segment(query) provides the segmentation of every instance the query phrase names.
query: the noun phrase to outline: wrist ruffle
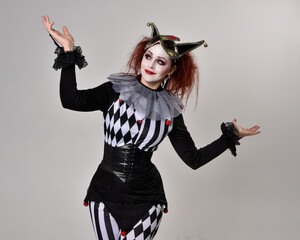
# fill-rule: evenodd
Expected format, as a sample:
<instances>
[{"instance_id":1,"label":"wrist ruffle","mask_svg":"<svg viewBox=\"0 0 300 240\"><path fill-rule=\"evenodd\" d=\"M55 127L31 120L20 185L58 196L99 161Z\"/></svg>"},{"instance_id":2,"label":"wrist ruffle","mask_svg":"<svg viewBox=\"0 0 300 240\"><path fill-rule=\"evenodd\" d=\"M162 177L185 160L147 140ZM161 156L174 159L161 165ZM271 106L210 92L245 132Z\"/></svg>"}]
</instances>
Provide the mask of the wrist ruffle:
<instances>
[{"instance_id":1,"label":"wrist ruffle","mask_svg":"<svg viewBox=\"0 0 300 240\"><path fill-rule=\"evenodd\" d=\"M233 156L237 157L236 149L236 145L240 145L239 139L241 139L238 136L238 132L233 123L232 122L228 122L224 123L224 121L221 125L221 130L228 144L230 150Z\"/></svg>"},{"instance_id":2,"label":"wrist ruffle","mask_svg":"<svg viewBox=\"0 0 300 240\"><path fill-rule=\"evenodd\" d=\"M75 64L77 65L79 69L83 69L82 68L87 66L88 64L85 58L82 54L82 50L80 46L75 46L73 51L64 52L64 50L62 47L58 47L56 48L54 53L58 55L56 59L54 61L53 68L56 70L66 67L70 65Z\"/></svg>"},{"instance_id":3,"label":"wrist ruffle","mask_svg":"<svg viewBox=\"0 0 300 240\"><path fill-rule=\"evenodd\" d=\"M52 39L57 47L54 52L57 56L55 60L54 61L53 68L56 70L66 67L70 65L75 64L77 65L79 69L81 69L87 66L88 64L86 60L85 61L85 56L82 55L82 50L80 46L75 46L73 51L69 51L65 52L63 47L60 46L53 38L53 37L49 34Z\"/></svg>"}]
</instances>

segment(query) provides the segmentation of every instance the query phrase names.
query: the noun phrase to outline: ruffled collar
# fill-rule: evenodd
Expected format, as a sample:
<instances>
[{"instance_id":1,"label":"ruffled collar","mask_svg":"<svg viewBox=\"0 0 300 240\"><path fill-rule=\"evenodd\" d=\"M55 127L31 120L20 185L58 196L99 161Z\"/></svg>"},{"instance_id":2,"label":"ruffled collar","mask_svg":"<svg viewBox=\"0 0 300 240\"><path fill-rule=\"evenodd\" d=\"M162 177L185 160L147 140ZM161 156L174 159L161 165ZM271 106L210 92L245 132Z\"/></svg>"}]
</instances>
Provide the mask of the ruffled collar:
<instances>
[{"instance_id":1,"label":"ruffled collar","mask_svg":"<svg viewBox=\"0 0 300 240\"><path fill-rule=\"evenodd\" d=\"M145 118L149 118L155 120L163 120L170 119L177 116L181 114L184 106L182 102L178 97L162 88L155 90L147 87L137 80L137 78L133 76L121 74L113 74L107 78L113 83L113 88L116 92L120 93L120 99L126 102L129 106L133 108L140 114Z\"/></svg>"}]
</instances>

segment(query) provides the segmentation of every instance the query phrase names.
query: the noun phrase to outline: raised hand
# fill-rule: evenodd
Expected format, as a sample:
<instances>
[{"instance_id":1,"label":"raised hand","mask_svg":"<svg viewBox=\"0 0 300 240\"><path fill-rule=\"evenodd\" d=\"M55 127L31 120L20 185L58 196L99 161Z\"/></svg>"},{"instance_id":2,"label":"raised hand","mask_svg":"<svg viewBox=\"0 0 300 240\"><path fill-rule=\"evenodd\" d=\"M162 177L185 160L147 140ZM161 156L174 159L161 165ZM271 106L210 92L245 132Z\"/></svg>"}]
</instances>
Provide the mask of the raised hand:
<instances>
[{"instance_id":1,"label":"raised hand","mask_svg":"<svg viewBox=\"0 0 300 240\"><path fill-rule=\"evenodd\" d=\"M63 33L60 32L52 28L52 27L54 24L53 20L51 23L48 16L42 16L43 22L46 29L51 36L63 47L65 52L74 50L74 39L72 36L69 32L66 26L62 27Z\"/></svg>"},{"instance_id":2,"label":"raised hand","mask_svg":"<svg viewBox=\"0 0 300 240\"><path fill-rule=\"evenodd\" d=\"M260 127L256 125L250 128L245 128L241 126L238 126L237 124L237 120L235 117L232 122L237 130L238 132L238 137L241 138L246 136L250 136L259 134L261 132L259 131L258 130Z\"/></svg>"}]
</instances>

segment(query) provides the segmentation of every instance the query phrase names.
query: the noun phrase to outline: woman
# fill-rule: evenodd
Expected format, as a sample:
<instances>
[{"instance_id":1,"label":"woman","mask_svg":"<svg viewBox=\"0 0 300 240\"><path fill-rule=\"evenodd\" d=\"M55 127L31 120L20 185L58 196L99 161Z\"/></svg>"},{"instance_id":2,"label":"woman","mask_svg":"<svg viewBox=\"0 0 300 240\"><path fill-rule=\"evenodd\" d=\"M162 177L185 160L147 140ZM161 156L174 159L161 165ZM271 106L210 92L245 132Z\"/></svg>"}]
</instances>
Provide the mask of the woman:
<instances>
[{"instance_id":1,"label":"woman","mask_svg":"<svg viewBox=\"0 0 300 240\"><path fill-rule=\"evenodd\" d=\"M198 78L198 69L191 55L190 51L206 43L202 41L184 44L175 43L180 39L169 35L160 35L154 23L147 24L152 27L151 38L145 38L137 45L128 62L129 69L127 74L110 75L109 81L95 88L86 90L76 90L75 63L80 68L87 65L79 47L74 47L74 40L67 28L63 26L63 33L54 30L48 16L44 16L43 21L46 29L58 47L56 51L58 56L53 67L57 70L62 67L60 89L61 101L65 108L80 111L90 111L99 110L103 111L104 123L105 143L103 159L93 177L84 202L84 206L89 206L94 229L97 239L153 239L159 225L163 212L167 212L167 205L162 182L159 172L151 161L152 154L157 148L159 143L168 135L174 148L182 160L191 168L196 169L210 161L229 148L235 156L235 145L239 144L238 140L243 137L258 134L259 127L255 126L249 129L237 126L235 118L232 123L222 123L221 128L223 133L220 138L203 148L197 149L187 130L181 113L183 105L178 96L182 98L189 95Z\"/></svg>"}]
</instances>

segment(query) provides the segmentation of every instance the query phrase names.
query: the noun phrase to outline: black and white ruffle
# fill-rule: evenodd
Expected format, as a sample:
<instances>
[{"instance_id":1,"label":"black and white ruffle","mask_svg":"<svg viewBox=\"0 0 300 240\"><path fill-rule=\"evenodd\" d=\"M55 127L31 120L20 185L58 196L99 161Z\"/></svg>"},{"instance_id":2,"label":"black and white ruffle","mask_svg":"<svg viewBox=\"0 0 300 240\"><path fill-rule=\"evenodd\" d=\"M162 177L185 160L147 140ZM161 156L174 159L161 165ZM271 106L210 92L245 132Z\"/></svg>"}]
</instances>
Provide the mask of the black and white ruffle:
<instances>
[{"instance_id":1,"label":"black and white ruffle","mask_svg":"<svg viewBox=\"0 0 300 240\"><path fill-rule=\"evenodd\" d=\"M147 87L137 80L135 76L120 74L113 74L107 78L113 83L113 88L116 92L120 93L120 98L133 108L139 113L146 118L149 118L153 120L161 120L170 119L179 116L182 112L184 106L182 102L178 97L164 89L158 90L153 90Z\"/></svg>"}]
</instances>

